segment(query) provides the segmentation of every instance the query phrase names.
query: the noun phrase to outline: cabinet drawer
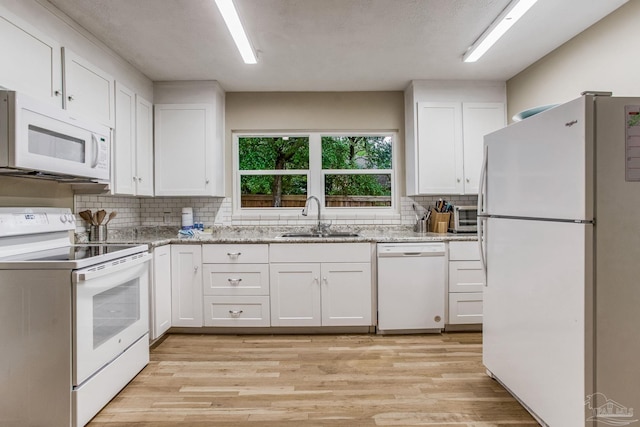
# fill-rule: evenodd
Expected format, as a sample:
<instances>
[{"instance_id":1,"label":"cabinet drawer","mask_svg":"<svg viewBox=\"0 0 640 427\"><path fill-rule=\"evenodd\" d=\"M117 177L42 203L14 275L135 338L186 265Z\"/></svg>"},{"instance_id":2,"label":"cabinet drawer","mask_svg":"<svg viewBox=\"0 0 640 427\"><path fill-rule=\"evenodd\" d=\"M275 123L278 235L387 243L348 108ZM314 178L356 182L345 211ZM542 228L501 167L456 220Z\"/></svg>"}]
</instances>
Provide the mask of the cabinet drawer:
<instances>
[{"instance_id":1,"label":"cabinet drawer","mask_svg":"<svg viewBox=\"0 0 640 427\"><path fill-rule=\"evenodd\" d=\"M270 326L270 308L268 296L244 296L240 297L220 296L204 296L204 326L211 326L240 327L266 327Z\"/></svg>"},{"instance_id":2,"label":"cabinet drawer","mask_svg":"<svg viewBox=\"0 0 640 427\"><path fill-rule=\"evenodd\" d=\"M480 261L449 261L449 292L482 292L484 287L484 274Z\"/></svg>"},{"instance_id":3,"label":"cabinet drawer","mask_svg":"<svg viewBox=\"0 0 640 427\"><path fill-rule=\"evenodd\" d=\"M467 241L457 242L453 241L449 243L449 260L480 260L479 247L477 241Z\"/></svg>"},{"instance_id":4,"label":"cabinet drawer","mask_svg":"<svg viewBox=\"0 0 640 427\"><path fill-rule=\"evenodd\" d=\"M205 244L203 247L203 263L231 263L236 264L269 263L269 247L265 244Z\"/></svg>"},{"instance_id":5,"label":"cabinet drawer","mask_svg":"<svg viewBox=\"0 0 640 427\"><path fill-rule=\"evenodd\" d=\"M229 296L238 295L269 295L269 264L203 264L203 283L204 295L225 295Z\"/></svg>"},{"instance_id":6,"label":"cabinet drawer","mask_svg":"<svg viewBox=\"0 0 640 427\"><path fill-rule=\"evenodd\" d=\"M456 293L454 294L449 294L449 324L481 324L483 316L483 297L482 293Z\"/></svg>"}]
</instances>

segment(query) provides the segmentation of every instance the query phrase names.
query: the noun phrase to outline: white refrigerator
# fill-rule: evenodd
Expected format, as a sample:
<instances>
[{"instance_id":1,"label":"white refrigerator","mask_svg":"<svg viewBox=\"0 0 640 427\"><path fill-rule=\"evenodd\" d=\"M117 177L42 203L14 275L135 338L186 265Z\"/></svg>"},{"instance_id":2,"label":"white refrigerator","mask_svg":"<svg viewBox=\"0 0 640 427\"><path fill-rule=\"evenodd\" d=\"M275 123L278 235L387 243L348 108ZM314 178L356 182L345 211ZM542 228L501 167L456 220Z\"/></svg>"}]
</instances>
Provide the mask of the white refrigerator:
<instances>
[{"instance_id":1,"label":"white refrigerator","mask_svg":"<svg viewBox=\"0 0 640 427\"><path fill-rule=\"evenodd\" d=\"M640 408L640 99L587 94L485 136L485 153L479 198L479 240L487 280L484 295L483 360L489 374L504 385L534 416L541 424L556 427L599 426L640 424L634 410Z\"/></svg>"}]
</instances>

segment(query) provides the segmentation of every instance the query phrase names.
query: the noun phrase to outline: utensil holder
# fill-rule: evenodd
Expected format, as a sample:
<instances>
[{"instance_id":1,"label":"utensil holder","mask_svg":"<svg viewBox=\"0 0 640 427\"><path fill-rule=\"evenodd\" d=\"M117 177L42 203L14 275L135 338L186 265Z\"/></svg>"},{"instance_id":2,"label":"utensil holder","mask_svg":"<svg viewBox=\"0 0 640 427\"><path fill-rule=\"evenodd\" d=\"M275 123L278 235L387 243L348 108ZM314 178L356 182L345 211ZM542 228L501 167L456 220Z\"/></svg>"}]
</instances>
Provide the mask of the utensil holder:
<instances>
[{"instance_id":1,"label":"utensil holder","mask_svg":"<svg viewBox=\"0 0 640 427\"><path fill-rule=\"evenodd\" d=\"M438 223L442 223L442 222L446 223L445 229L443 233L446 233L450 219L450 212L446 212L442 213L436 211L432 209L431 211L429 229L430 232L437 232Z\"/></svg>"},{"instance_id":2,"label":"utensil holder","mask_svg":"<svg viewBox=\"0 0 640 427\"><path fill-rule=\"evenodd\" d=\"M102 242L106 241L107 239L107 226L105 225L91 225L89 229L89 241Z\"/></svg>"},{"instance_id":3,"label":"utensil holder","mask_svg":"<svg viewBox=\"0 0 640 427\"><path fill-rule=\"evenodd\" d=\"M427 220L422 219L418 219L414 225L414 232L419 233L427 233L428 231L428 224Z\"/></svg>"}]
</instances>

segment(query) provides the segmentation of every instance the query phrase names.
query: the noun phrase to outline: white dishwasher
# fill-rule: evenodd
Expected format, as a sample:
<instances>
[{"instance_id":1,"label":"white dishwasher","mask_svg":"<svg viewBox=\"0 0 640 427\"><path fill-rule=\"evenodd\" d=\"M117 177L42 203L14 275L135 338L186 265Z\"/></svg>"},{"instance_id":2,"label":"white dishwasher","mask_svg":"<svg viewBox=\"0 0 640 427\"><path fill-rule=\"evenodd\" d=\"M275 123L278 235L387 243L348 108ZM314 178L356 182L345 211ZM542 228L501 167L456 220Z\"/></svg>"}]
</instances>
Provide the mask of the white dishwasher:
<instances>
[{"instance_id":1,"label":"white dishwasher","mask_svg":"<svg viewBox=\"0 0 640 427\"><path fill-rule=\"evenodd\" d=\"M378 333L393 332L397 333L410 332L439 332L444 328L445 310L445 273L446 265L444 242L431 242L427 243L382 243L377 245L378 291Z\"/></svg>"}]
</instances>

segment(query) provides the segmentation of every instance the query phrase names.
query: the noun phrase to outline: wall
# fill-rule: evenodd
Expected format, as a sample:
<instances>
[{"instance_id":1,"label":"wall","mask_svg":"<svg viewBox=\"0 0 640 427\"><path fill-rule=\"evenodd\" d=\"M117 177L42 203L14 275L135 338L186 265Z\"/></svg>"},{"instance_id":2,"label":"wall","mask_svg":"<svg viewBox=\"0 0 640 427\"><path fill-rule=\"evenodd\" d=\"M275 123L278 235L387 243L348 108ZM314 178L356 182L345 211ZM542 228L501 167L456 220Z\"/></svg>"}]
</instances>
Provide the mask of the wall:
<instances>
[{"instance_id":1,"label":"wall","mask_svg":"<svg viewBox=\"0 0 640 427\"><path fill-rule=\"evenodd\" d=\"M354 131L363 130L398 131L398 141L404 141L404 110L403 92L275 92L255 93L244 92L226 94L226 173L227 197L232 193L232 181L231 136L233 131L318 130ZM398 151L393 153L398 156L399 166L404 164L403 144L397 144ZM404 194L404 188L399 188L400 194ZM399 176L404 176L401 168Z\"/></svg>"},{"instance_id":2,"label":"wall","mask_svg":"<svg viewBox=\"0 0 640 427\"><path fill-rule=\"evenodd\" d=\"M35 207L39 206L50 207L73 208L73 195L71 188L68 184L61 184L54 182L23 178L17 178L0 176L0 207L7 207L16 206Z\"/></svg>"},{"instance_id":3,"label":"wall","mask_svg":"<svg viewBox=\"0 0 640 427\"><path fill-rule=\"evenodd\" d=\"M638 70L640 66L638 23L640 22L640 0L630 0L628 3L538 61L511 79L507 83L508 105L508 118L519 112L537 106L565 102L578 97L582 91L611 91L618 96L640 96L640 85L638 81Z\"/></svg>"}]
</instances>

